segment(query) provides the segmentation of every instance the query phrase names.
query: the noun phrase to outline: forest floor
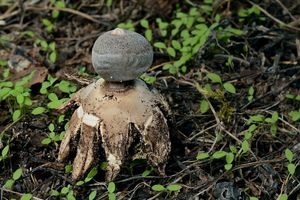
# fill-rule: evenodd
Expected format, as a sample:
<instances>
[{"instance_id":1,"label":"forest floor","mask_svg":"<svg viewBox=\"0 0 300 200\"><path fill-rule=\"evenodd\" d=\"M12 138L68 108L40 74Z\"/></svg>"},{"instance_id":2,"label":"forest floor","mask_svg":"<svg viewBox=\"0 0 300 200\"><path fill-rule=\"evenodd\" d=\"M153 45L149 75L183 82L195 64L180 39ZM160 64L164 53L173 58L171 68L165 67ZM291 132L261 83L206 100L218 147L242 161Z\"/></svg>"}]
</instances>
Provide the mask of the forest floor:
<instances>
[{"instance_id":1,"label":"forest floor","mask_svg":"<svg viewBox=\"0 0 300 200\"><path fill-rule=\"evenodd\" d=\"M300 0L272 0L254 1L208 0L200 1L154 0L132 1L117 0L85 1L54 0L36 1L21 1L0 0L0 199L168 199L266 199L300 199L300 34ZM166 176L162 177L144 160L127 160L116 179L109 184L105 182L105 158L94 164L92 171L77 182L73 182L70 176L72 157L65 163L57 162L58 149L65 130L65 126L76 108L75 106L62 114L54 109L69 98L74 92L99 78L92 68L91 51L94 42L100 34L117 27L133 30L145 36L154 47L154 64L141 78L161 92L170 106L174 120L170 124L172 148L166 168Z\"/></svg>"}]
</instances>

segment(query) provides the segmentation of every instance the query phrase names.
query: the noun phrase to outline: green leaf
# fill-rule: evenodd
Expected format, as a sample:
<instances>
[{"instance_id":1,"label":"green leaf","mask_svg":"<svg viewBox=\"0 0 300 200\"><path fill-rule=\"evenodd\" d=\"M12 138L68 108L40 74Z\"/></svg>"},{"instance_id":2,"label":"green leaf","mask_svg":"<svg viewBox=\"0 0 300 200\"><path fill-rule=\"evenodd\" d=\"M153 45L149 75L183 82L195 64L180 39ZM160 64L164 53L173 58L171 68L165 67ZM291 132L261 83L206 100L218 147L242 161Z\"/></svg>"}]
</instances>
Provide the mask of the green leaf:
<instances>
[{"instance_id":1,"label":"green leaf","mask_svg":"<svg viewBox=\"0 0 300 200\"><path fill-rule=\"evenodd\" d=\"M43 25L48 26L46 27L51 26L52 26L52 22L49 20L45 18L43 19L42 20Z\"/></svg>"},{"instance_id":2,"label":"green leaf","mask_svg":"<svg viewBox=\"0 0 300 200\"><path fill-rule=\"evenodd\" d=\"M142 177L147 177L151 172L151 170L146 170L142 173Z\"/></svg>"},{"instance_id":3,"label":"green leaf","mask_svg":"<svg viewBox=\"0 0 300 200\"><path fill-rule=\"evenodd\" d=\"M92 191L89 195L89 200L94 200L97 194L97 191L96 190Z\"/></svg>"},{"instance_id":4,"label":"green leaf","mask_svg":"<svg viewBox=\"0 0 300 200\"><path fill-rule=\"evenodd\" d=\"M229 147L231 152L234 154L238 153L237 152L237 148L235 146L231 145Z\"/></svg>"},{"instance_id":5,"label":"green leaf","mask_svg":"<svg viewBox=\"0 0 300 200\"><path fill-rule=\"evenodd\" d=\"M51 143L51 139L50 138L46 138L42 140L41 143L45 145L49 145L47 144Z\"/></svg>"},{"instance_id":6,"label":"green leaf","mask_svg":"<svg viewBox=\"0 0 300 200\"><path fill-rule=\"evenodd\" d=\"M12 116L14 122L18 120L20 118L21 114L21 110L15 110L13 114L13 118Z\"/></svg>"},{"instance_id":7,"label":"green leaf","mask_svg":"<svg viewBox=\"0 0 300 200\"><path fill-rule=\"evenodd\" d=\"M179 192L182 187L181 185L177 184L172 184L167 186L167 190L172 191L174 191Z\"/></svg>"},{"instance_id":8,"label":"green leaf","mask_svg":"<svg viewBox=\"0 0 300 200\"><path fill-rule=\"evenodd\" d=\"M293 120L294 122L300 120L300 111L291 111L291 113L290 111L288 115L292 118L292 122Z\"/></svg>"},{"instance_id":9,"label":"green leaf","mask_svg":"<svg viewBox=\"0 0 300 200\"><path fill-rule=\"evenodd\" d=\"M55 128L53 123L49 124L48 128L49 130L49 131L53 132Z\"/></svg>"},{"instance_id":10,"label":"green leaf","mask_svg":"<svg viewBox=\"0 0 300 200\"><path fill-rule=\"evenodd\" d=\"M35 108L33 111L32 109L32 114L34 115L38 115L43 113L47 110L43 107L39 107Z\"/></svg>"},{"instance_id":11,"label":"green leaf","mask_svg":"<svg viewBox=\"0 0 300 200\"><path fill-rule=\"evenodd\" d=\"M256 131L257 126L254 124L252 124L248 129L248 131L252 133L255 129Z\"/></svg>"},{"instance_id":12,"label":"green leaf","mask_svg":"<svg viewBox=\"0 0 300 200\"><path fill-rule=\"evenodd\" d=\"M260 200L258 198L254 197L250 197L250 199L248 200Z\"/></svg>"},{"instance_id":13,"label":"green leaf","mask_svg":"<svg viewBox=\"0 0 300 200\"><path fill-rule=\"evenodd\" d=\"M51 62L51 63L55 63L57 59L57 52L56 51L52 51L50 54L49 58Z\"/></svg>"},{"instance_id":14,"label":"green leaf","mask_svg":"<svg viewBox=\"0 0 300 200\"><path fill-rule=\"evenodd\" d=\"M69 187L63 187L61 190L61 194L66 195L68 192L69 194Z\"/></svg>"},{"instance_id":15,"label":"green leaf","mask_svg":"<svg viewBox=\"0 0 300 200\"><path fill-rule=\"evenodd\" d=\"M163 49L167 48L165 44L161 42L156 42L155 44L154 42L154 47L161 49Z\"/></svg>"},{"instance_id":16,"label":"green leaf","mask_svg":"<svg viewBox=\"0 0 300 200\"><path fill-rule=\"evenodd\" d=\"M281 194L278 198L278 200L288 200L288 195L286 194Z\"/></svg>"},{"instance_id":17,"label":"green leaf","mask_svg":"<svg viewBox=\"0 0 300 200\"><path fill-rule=\"evenodd\" d=\"M48 49L48 43L46 41L42 40L40 44L41 44L42 50L47 51Z\"/></svg>"},{"instance_id":18,"label":"green leaf","mask_svg":"<svg viewBox=\"0 0 300 200\"><path fill-rule=\"evenodd\" d=\"M55 42L51 42L49 45L49 47L51 51L55 51L56 47L56 43Z\"/></svg>"},{"instance_id":19,"label":"green leaf","mask_svg":"<svg viewBox=\"0 0 300 200\"><path fill-rule=\"evenodd\" d=\"M2 157L4 160L7 156L9 151L10 146L9 148L9 144L8 144L2 149L2 154L1 152L2 155Z\"/></svg>"},{"instance_id":20,"label":"green leaf","mask_svg":"<svg viewBox=\"0 0 300 200\"><path fill-rule=\"evenodd\" d=\"M65 4L64 1L56 1L55 6L59 8L65 8Z\"/></svg>"},{"instance_id":21,"label":"green leaf","mask_svg":"<svg viewBox=\"0 0 300 200\"><path fill-rule=\"evenodd\" d=\"M249 140L252 136L252 132L248 131L247 130L244 136L245 140Z\"/></svg>"},{"instance_id":22,"label":"green leaf","mask_svg":"<svg viewBox=\"0 0 300 200\"><path fill-rule=\"evenodd\" d=\"M217 151L211 156L215 159L219 159L225 156L226 156L227 153L224 151Z\"/></svg>"},{"instance_id":23,"label":"green leaf","mask_svg":"<svg viewBox=\"0 0 300 200\"><path fill-rule=\"evenodd\" d=\"M158 192L166 190L166 189L163 185L157 184L155 185L154 185L150 188L154 191L157 191Z\"/></svg>"},{"instance_id":24,"label":"green leaf","mask_svg":"<svg viewBox=\"0 0 300 200\"><path fill-rule=\"evenodd\" d=\"M221 78L218 74L212 73L208 73L207 76L212 82L217 83L221 83L222 82Z\"/></svg>"},{"instance_id":25,"label":"green leaf","mask_svg":"<svg viewBox=\"0 0 300 200\"><path fill-rule=\"evenodd\" d=\"M243 153L244 153L248 152L250 148L249 144L247 140L244 140L242 143L242 147Z\"/></svg>"},{"instance_id":26,"label":"green leaf","mask_svg":"<svg viewBox=\"0 0 300 200\"><path fill-rule=\"evenodd\" d=\"M52 18L58 18L59 16L59 11L56 9L52 11Z\"/></svg>"},{"instance_id":27,"label":"green leaf","mask_svg":"<svg viewBox=\"0 0 300 200\"><path fill-rule=\"evenodd\" d=\"M207 112L209 109L209 103L205 100L201 100L200 105L200 111L202 114Z\"/></svg>"},{"instance_id":28,"label":"green leaf","mask_svg":"<svg viewBox=\"0 0 300 200\"><path fill-rule=\"evenodd\" d=\"M16 170L13 174L13 180L15 180L15 181L19 179L22 175L22 169L20 168Z\"/></svg>"},{"instance_id":29,"label":"green leaf","mask_svg":"<svg viewBox=\"0 0 300 200\"><path fill-rule=\"evenodd\" d=\"M209 154L205 152L200 152L199 154L198 152L196 159L199 160L203 160L207 158L209 158Z\"/></svg>"},{"instance_id":30,"label":"green leaf","mask_svg":"<svg viewBox=\"0 0 300 200\"><path fill-rule=\"evenodd\" d=\"M51 189L50 196L56 196L56 197L60 195L60 193L56 190L52 190Z\"/></svg>"},{"instance_id":31,"label":"green leaf","mask_svg":"<svg viewBox=\"0 0 300 200\"><path fill-rule=\"evenodd\" d=\"M277 132L277 125L276 124L272 124L270 128L270 131L273 136L275 136Z\"/></svg>"},{"instance_id":32,"label":"green leaf","mask_svg":"<svg viewBox=\"0 0 300 200\"><path fill-rule=\"evenodd\" d=\"M146 30L145 32L145 36L148 41L152 41L153 35L152 30L148 29L150 30Z\"/></svg>"},{"instance_id":33,"label":"green leaf","mask_svg":"<svg viewBox=\"0 0 300 200\"><path fill-rule=\"evenodd\" d=\"M54 101L47 104L47 107L51 109L55 109L62 105L64 102L65 101L59 100L55 101Z\"/></svg>"},{"instance_id":34,"label":"green leaf","mask_svg":"<svg viewBox=\"0 0 300 200\"><path fill-rule=\"evenodd\" d=\"M93 180L93 178L98 172L97 168L95 166L88 174L84 181L87 182L89 182L92 178Z\"/></svg>"},{"instance_id":35,"label":"green leaf","mask_svg":"<svg viewBox=\"0 0 300 200\"><path fill-rule=\"evenodd\" d=\"M26 193L27 194L23 194L20 200L31 200L32 198L32 194Z\"/></svg>"},{"instance_id":36,"label":"green leaf","mask_svg":"<svg viewBox=\"0 0 300 200\"><path fill-rule=\"evenodd\" d=\"M171 66L172 68L172 64L168 64L170 63L163 65L163 70L168 70Z\"/></svg>"},{"instance_id":37,"label":"green leaf","mask_svg":"<svg viewBox=\"0 0 300 200\"><path fill-rule=\"evenodd\" d=\"M56 94L55 93L51 93L48 95L48 99L52 101L58 101L58 98Z\"/></svg>"},{"instance_id":38,"label":"green leaf","mask_svg":"<svg viewBox=\"0 0 300 200\"><path fill-rule=\"evenodd\" d=\"M224 167L226 171L228 171L233 168L231 167L234 165L230 164L225 164Z\"/></svg>"},{"instance_id":39,"label":"green leaf","mask_svg":"<svg viewBox=\"0 0 300 200\"><path fill-rule=\"evenodd\" d=\"M291 163L289 163L288 166L288 170L291 175L294 175L296 167L295 164Z\"/></svg>"},{"instance_id":40,"label":"green leaf","mask_svg":"<svg viewBox=\"0 0 300 200\"><path fill-rule=\"evenodd\" d=\"M73 191L70 191L67 195L67 200L76 200L75 195L74 197Z\"/></svg>"},{"instance_id":41,"label":"green leaf","mask_svg":"<svg viewBox=\"0 0 300 200\"><path fill-rule=\"evenodd\" d=\"M113 182L109 182L107 189L108 192L110 193L114 193L116 188L115 183Z\"/></svg>"},{"instance_id":42,"label":"green leaf","mask_svg":"<svg viewBox=\"0 0 300 200\"><path fill-rule=\"evenodd\" d=\"M54 132L52 132L49 134L49 138L53 141L55 140L55 136L56 136Z\"/></svg>"},{"instance_id":43,"label":"green leaf","mask_svg":"<svg viewBox=\"0 0 300 200\"><path fill-rule=\"evenodd\" d=\"M253 122L260 122L264 121L265 117L263 115L259 114L253 116L252 117L251 115L247 123L250 124Z\"/></svg>"},{"instance_id":44,"label":"green leaf","mask_svg":"<svg viewBox=\"0 0 300 200\"><path fill-rule=\"evenodd\" d=\"M181 49L181 44L176 40L172 40L171 43L174 48L174 49L179 50Z\"/></svg>"},{"instance_id":45,"label":"green leaf","mask_svg":"<svg viewBox=\"0 0 300 200\"><path fill-rule=\"evenodd\" d=\"M108 165L108 162L101 162L99 168L102 170L106 170Z\"/></svg>"},{"instance_id":46,"label":"green leaf","mask_svg":"<svg viewBox=\"0 0 300 200\"><path fill-rule=\"evenodd\" d=\"M17 98L17 102L20 106L21 105L24 103L24 96L22 94L18 94L20 95L17 95L16 100Z\"/></svg>"},{"instance_id":47,"label":"green leaf","mask_svg":"<svg viewBox=\"0 0 300 200\"><path fill-rule=\"evenodd\" d=\"M235 94L236 93L236 89L235 88L230 82L227 82L223 84L224 89L230 93Z\"/></svg>"},{"instance_id":48,"label":"green leaf","mask_svg":"<svg viewBox=\"0 0 300 200\"><path fill-rule=\"evenodd\" d=\"M13 186L15 182L13 179L9 179L5 182L4 187L8 189L12 189Z\"/></svg>"},{"instance_id":49,"label":"green leaf","mask_svg":"<svg viewBox=\"0 0 300 200\"><path fill-rule=\"evenodd\" d=\"M25 104L27 106L31 106L32 104L32 102L30 98L29 97L25 97L24 105Z\"/></svg>"},{"instance_id":50,"label":"green leaf","mask_svg":"<svg viewBox=\"0 0 300 200\"><path fill-rule=\"evenodd\" d=\"M114 193L110 193L108 194L109 200L116 200L116 194Z\"/></svg>"},{"instance_id":51,"label":"green leaf","mask_svg":"<svg viewBox=\"0 0 300 200\"><path fill-rule=\"evenodd\" d=\"M167 50L167 52L170 56L175 57L176 55L176 53L174 49L170 47L168 47Z\"/></svg>"},{"instance_id":52,"label":"green leaf","mask_svg":"<svg viewBox=\"0 0 300 200\"><path fill-rule=\"evenodd\" d=\"M141 26L147 29L149 29L149 24L148 20L144 19L143 18L140 22Z\"/></svg>"},{"instance_id":53,"label":"green leaf","mask_svg":"<svg viewBox=\"0 0 300 200\"><path fill-rule=\"evenodd\" d=\"M113 0L106 0L106 5L107 7L111 7L113 2Z\"/></svg>"},{"instance_id":54,"label":"green leaf","mask_svg":"<svg viewBox=\"0 0 300 200\"><path fill-rule=\"evenodd\" d=\"M248 91L248 94L251 96L255 95L254 94L254 88L255 87L251 86Z\"/></svg>"},{"instance_id":55,"label":"green leaf","mask_svg":"<svg viewBox=\"0 0 300 200\"><path fill-rule=\"evenodd\" d=\"M233 162L234 158L234 154L230 152L228 154L227 152L226 159L226 163L229 164Z\"/></svg>"},{"instance_id":56,"label":"green leaf","mask_svg":"<svg viewBox=\"0 0 300 200\"><path fill-rule=\"evenodd\" d=\"M80 186L84 185L85 182L83 181L78 181L76 184L76 186Z\"/></svg>"},{"instance_id":57,"label":"green leaf","mask_svg":"<svg viewBox=\"0 0 300 200\"><path fill-rule=\"evenodd\" d=\"M285 156L290 163L292 162L294 156L293 152L289 149L286 149L285 152Z\"/></svg>"},{"instance_id":58,"label":"green leaf","mask_svg":"<svg viewBox=\"0 0 300 200\"><path fill-rule=\"evenodd\" d=\"M5 99L11 90L10 88L1 88L0 93L0 102L1 100L1 99Z\"/></svg>"},{"instance_id":59,"label":"green leaf","mask_svg":"<svg viewBox=\"0 0 300 200\"><path fill-rule=\"evenodd\" d=\"M65 115L60 115L58 118L58 122L61 123L65 120L64 119Z\"/></svg>"},{"instance_id":60,"label":"green leaf","mask_svg":"<svg viewBox=\"0 0 300 200\"><path fill-rule=\"evenodd\" d=\"M72 165L71 164L67 164L65 167L65 171L67 174L71 172L72 170Z\"/></svg>"}]
</instances>

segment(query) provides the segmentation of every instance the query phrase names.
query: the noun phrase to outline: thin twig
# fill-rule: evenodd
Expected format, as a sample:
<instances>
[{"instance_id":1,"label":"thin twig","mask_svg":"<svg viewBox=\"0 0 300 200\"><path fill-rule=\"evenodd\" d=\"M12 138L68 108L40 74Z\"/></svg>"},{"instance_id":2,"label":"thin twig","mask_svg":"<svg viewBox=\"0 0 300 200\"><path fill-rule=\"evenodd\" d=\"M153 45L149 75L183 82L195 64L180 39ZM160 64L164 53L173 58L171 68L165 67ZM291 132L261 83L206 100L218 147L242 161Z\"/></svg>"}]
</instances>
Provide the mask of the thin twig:
<instances>
[{"instance_id":1,"label":"thin twig","mask_svg":"<svg viewBox=\"0 0 300 200\"><path fill-rule=\"evenodd\" d=\"M21 196L25 195L23 194L25 193L20 193L15 191L9 190L11 189L4 188L2 187L1 189L2 191L14 194ZM33 195L32 199L35 200L44 200L37 197L34 197Z\"/></svg>"},{"instance_id":2,"label":"thin twig","mask_svg":"<svg viewBox=\"0 0 300 200\"><path fill-rule=\"evenodd\" d=\"M289 25L282 21L277 18L276 18L273 16L267 11L263 8L253 2L249 0L248 1L251 5L255 6L268 17L280 25L282 25L288 28L299 32L300 30L299 28L292 26Z\"/></svg>"}]
</instances>

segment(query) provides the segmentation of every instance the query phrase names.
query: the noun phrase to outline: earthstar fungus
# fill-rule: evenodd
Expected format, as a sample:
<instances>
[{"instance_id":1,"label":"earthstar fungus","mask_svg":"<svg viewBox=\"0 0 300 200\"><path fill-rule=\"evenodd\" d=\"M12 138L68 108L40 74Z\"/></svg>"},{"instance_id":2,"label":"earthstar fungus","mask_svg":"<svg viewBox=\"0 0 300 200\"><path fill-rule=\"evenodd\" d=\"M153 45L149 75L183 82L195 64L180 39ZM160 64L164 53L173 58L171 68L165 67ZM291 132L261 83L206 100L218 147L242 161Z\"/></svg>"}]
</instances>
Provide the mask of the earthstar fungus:
<instances>
[{"instance_id":1,"label":"earthstar fungus","mask_svg":"<svg viewBox=\"0 0 300 200\"><path fill-rule=\"evenodd\" d=\"M153 57L153 51L151 46L145 38L137 33L117 28L107 32L98 37L92 49L92 62L95 70L102 78L95 82L80 90L71 98L69 102L59 109L63 109L75 102L79 106L70 119L69 126L61 143L58 155L58 160L63 162L67 158L74 144L77 148L77 152L73 164L72 179L76 180L82 176L92 165L99 152L99 145L103 149L108 164L105 178L109 181L114 179L118 175L122 163L127 159L130 147L138 140L139 145L134 146L135 150L135 157L146 158L151 165L157 168L159 172L163 175L170 150L169 130L164 113L168 113L168 106L163 99L161 95L154 90L150 90L145 83L137 78L149 68L152 63ZM79 136L79 141L76 141L77 136Z\"/></svg>"}]
</instances>

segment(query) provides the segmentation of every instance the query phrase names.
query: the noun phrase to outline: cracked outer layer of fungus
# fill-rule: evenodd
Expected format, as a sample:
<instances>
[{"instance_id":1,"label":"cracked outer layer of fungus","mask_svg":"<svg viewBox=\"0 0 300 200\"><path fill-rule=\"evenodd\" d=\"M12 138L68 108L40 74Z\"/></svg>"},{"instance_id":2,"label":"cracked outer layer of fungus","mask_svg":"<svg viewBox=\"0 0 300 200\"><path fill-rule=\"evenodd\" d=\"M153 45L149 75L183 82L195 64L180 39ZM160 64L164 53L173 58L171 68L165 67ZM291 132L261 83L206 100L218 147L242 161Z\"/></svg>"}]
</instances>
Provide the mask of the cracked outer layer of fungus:
<instances>
[{"instance_id":1,"label":"cracked outer layer of fungus","mask_svg":"<svg viewBox=\"0 0 300 200\"><path fill-rule=\"evenodd\" d=\"M59 149L58 160L63 161L67 158L72 148L71 145L75 143L77 147L77 152L73 164L72 179L76 180L82 176L92 165L99 153L99 145L101 145L108 163L106 175L106 180L113 180L118 174L122 164L128 156L129 150L135 140L139 138L140 149L135 152L141 158L146 158L151 165L157 168L160 174L164 175L164 170L170 150L169 132L167 122L162 111L168 113L168 106L157 92L151 91L144 82L136 78L144 72L151 65L153 57L153 52L151 46L144 37L137 33L117 28L111 31L105 33L98 38L94 45L92 53L92 60L95 71L99 73L103 78L78 91L62 109L74 101L79 106L70 119L69 126ZM79 141L75 141L78 135Z\"/></svg>"}]
</instances>

